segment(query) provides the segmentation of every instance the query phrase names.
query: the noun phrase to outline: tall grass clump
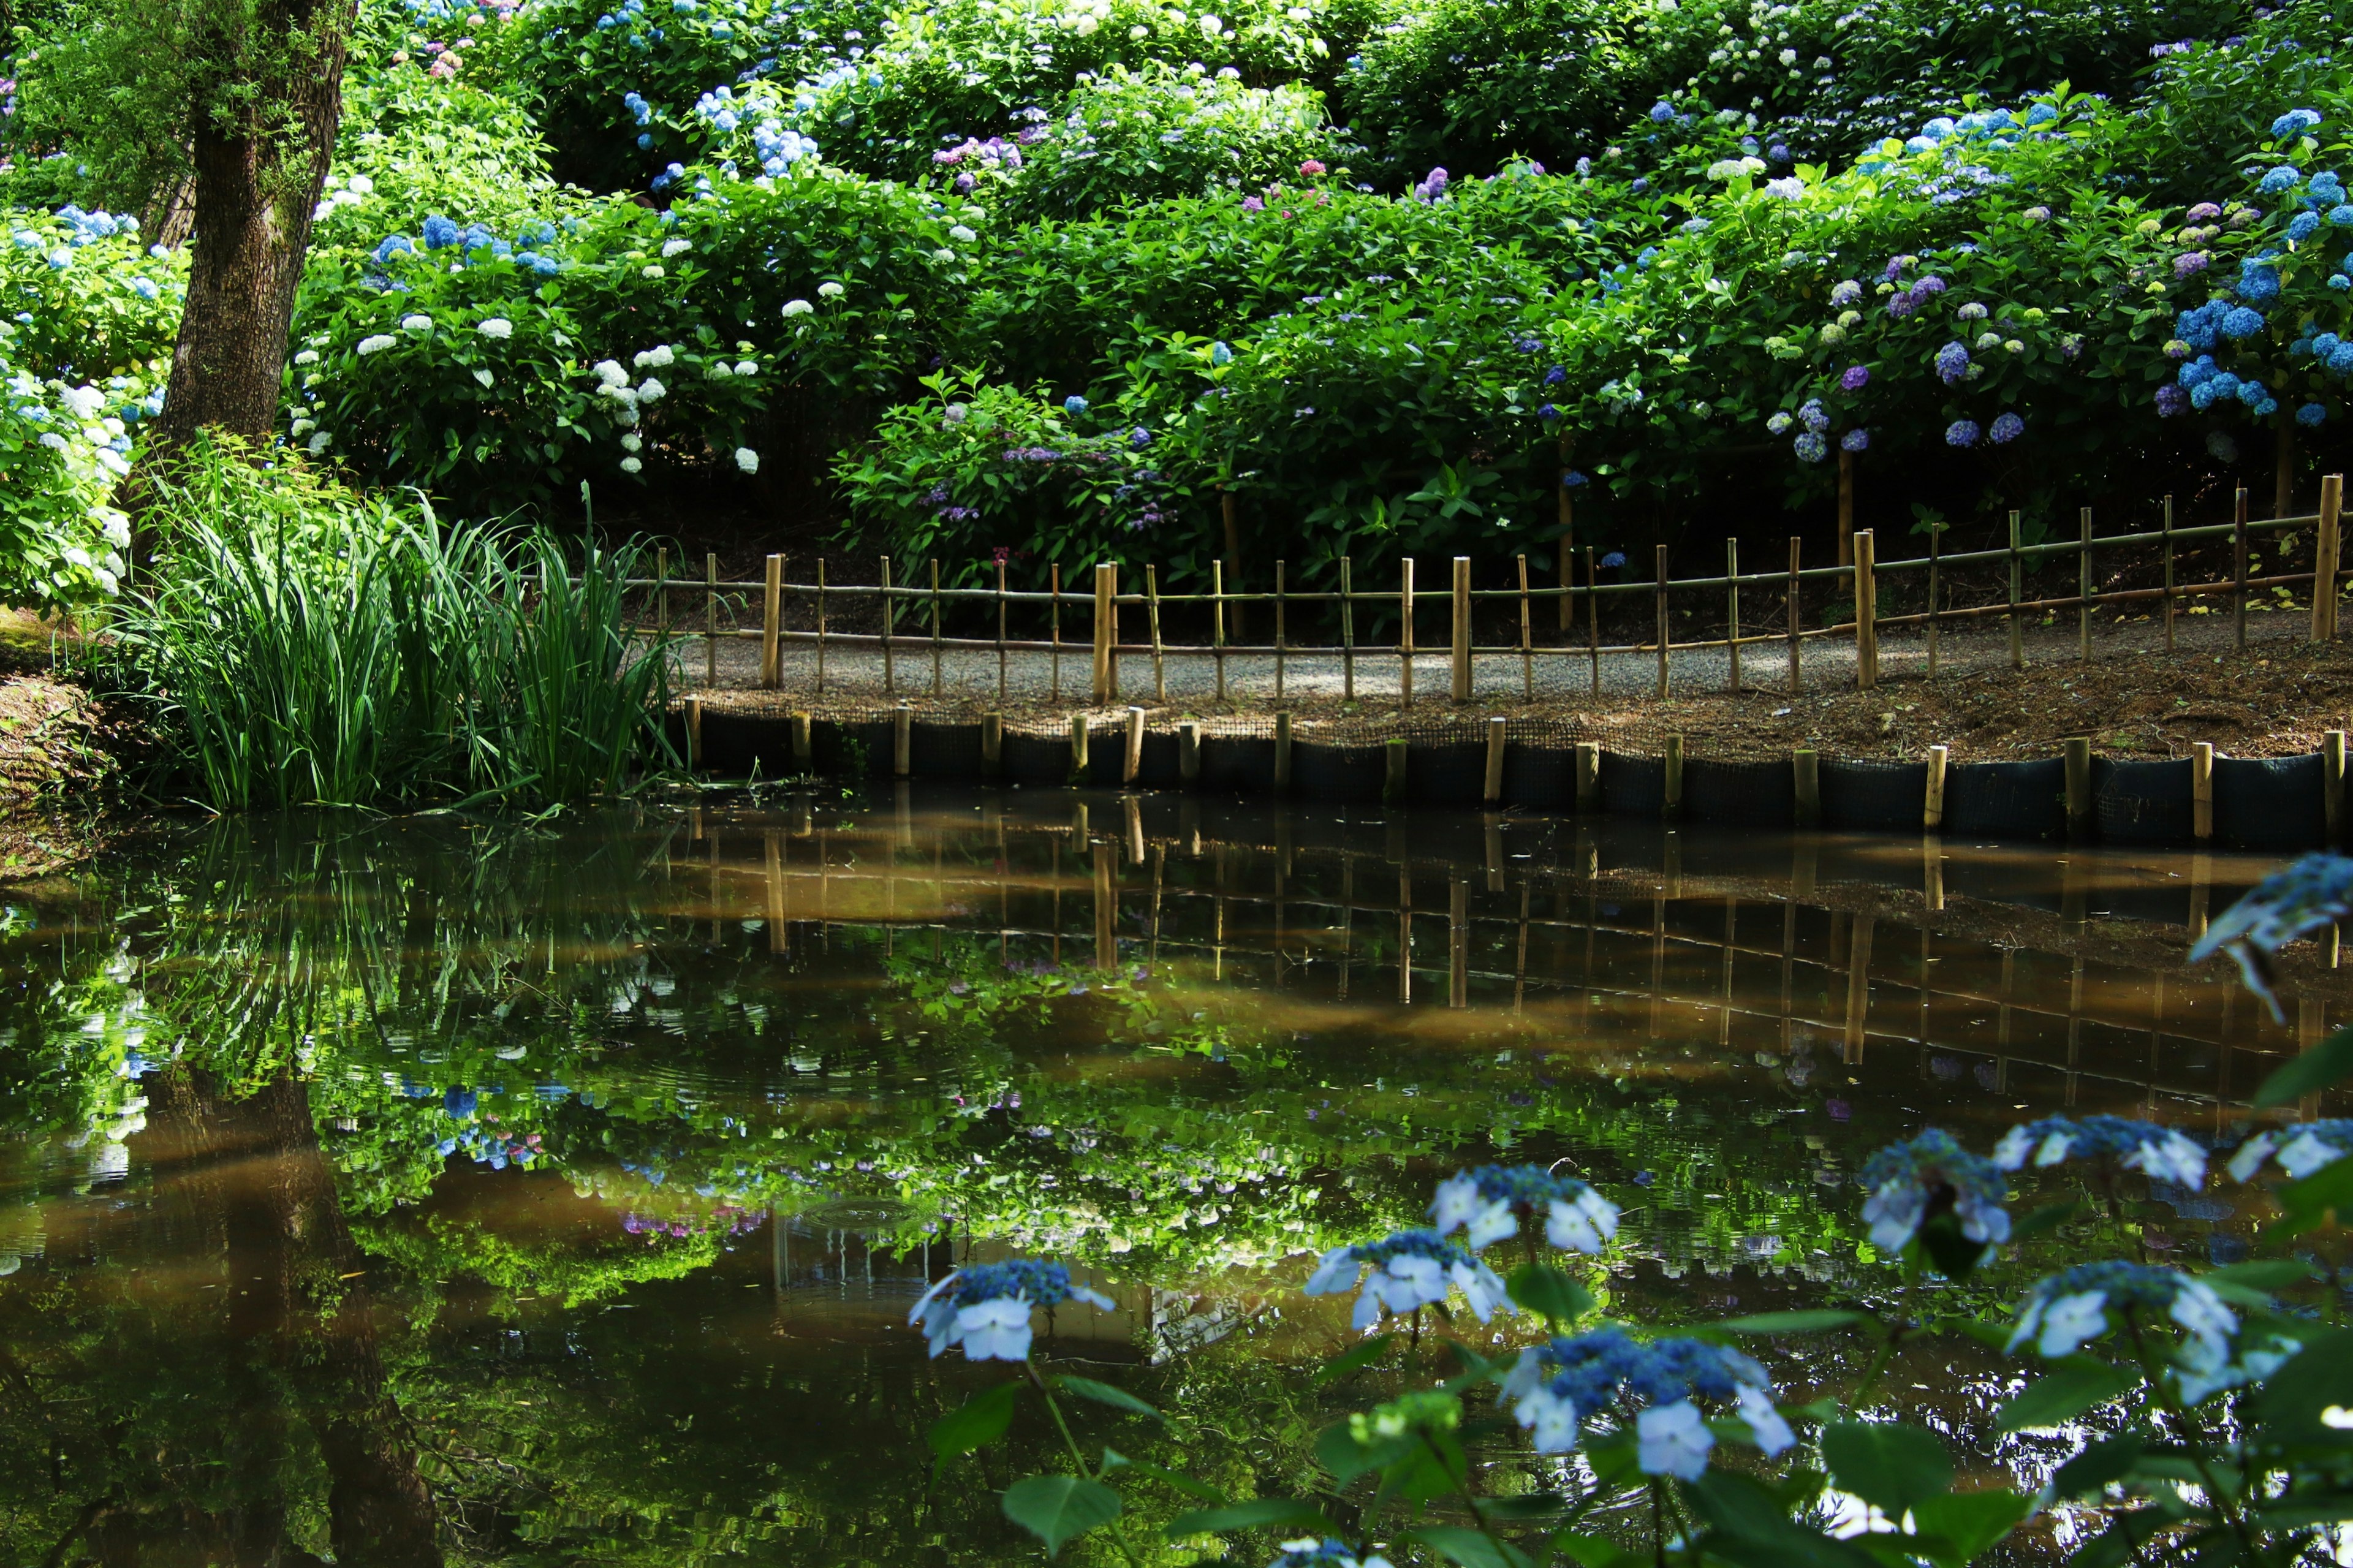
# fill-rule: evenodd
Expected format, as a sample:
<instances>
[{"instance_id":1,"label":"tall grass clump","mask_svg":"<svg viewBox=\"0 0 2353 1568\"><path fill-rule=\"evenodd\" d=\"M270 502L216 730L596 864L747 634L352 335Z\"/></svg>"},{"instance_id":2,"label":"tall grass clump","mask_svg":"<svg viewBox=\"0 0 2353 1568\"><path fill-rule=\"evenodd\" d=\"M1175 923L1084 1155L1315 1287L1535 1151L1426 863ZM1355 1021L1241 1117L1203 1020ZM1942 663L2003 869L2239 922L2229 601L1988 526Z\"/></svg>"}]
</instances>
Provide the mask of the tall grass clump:
<instances>
[{"instance_id":1,"label":"tall grass clump","mask_svg":"<svg viewBox=\"0 0 2353 1568\"><path fill-rule=\"evenodd\" d=\"M176 786L214 810L309 805L414 805L455 799L562 802L621 787L638 766L675 761L664 733L670 651L636 639L624 620L625 583L638 564L635 547L573 553L544 531L471 524L444 527L427 506L356 494L294 463L261 467L233 442L204 441L153 478L146 521L157 544L150 580L123 597L98 654L108 684L151 704Z\"/></svg>"}]
</instances>

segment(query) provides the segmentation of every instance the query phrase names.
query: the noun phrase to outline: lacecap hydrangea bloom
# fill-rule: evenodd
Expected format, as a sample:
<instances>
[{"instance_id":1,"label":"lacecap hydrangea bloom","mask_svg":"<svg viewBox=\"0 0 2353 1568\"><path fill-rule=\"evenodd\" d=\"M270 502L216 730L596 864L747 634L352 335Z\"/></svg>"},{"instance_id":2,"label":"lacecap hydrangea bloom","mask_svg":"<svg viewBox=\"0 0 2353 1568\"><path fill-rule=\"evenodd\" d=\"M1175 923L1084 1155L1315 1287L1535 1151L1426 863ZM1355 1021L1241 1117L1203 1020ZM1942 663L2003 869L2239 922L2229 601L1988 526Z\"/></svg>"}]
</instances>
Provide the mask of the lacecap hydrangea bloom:
<instances>
[{"instance_id":1,"label":"lacecap hydrangea bloom","mask_svg":"<svg viewBox=\"0 0 2353 1568\"><path fill-rule=\"evenodd\" d=\"M1576 1446L1581 1420L1614 1409L1621 1390L1642 1405L1636 1417L1639 1464L1645 1473L1695 1480L1704 1472L1715 1440L1697 1401L1734 1404L1756 1443L1770 1458L1793 1444L1795 1436L1770 1399L1768 1377L1760 1364L1736 1351L1685 1337L1640 1342L1614 1324L1525 1349L1501 1387L1538 1453L1564 1453Z\"/></svg>"},{"instance_id":2,"label":"lacecap hydrangea bloom","mask_svg":"<svg viewBox=\"0 0 2353 1568\"><path fill-rule=\"evenodd\" d=\"M1524 1165L1513 1167L1488 1166L1457 1174L1440 1184L1430 1211L1437 1235L1444 1237L1462 1228L1464 1243L1473 1251L1519 1234L1522 1218L1544 1215L1546 1238L1554 1247L1590 1255L1599 1253L1618 1230L1620 1209L1581 1181L1556 1176L1541 1166Z\"/></svg>"},{"instance_id":3,"label":"lacecap hydrangea bloom","mask_svg":"<svg viewBox=\"0 0 2353 1568\"><path fill-rule=\"evenodd\" d=\"M2007 1347L2013 1351L2032 1338L2041 1354L2052 1359L2066 1356L2112 1329L2111 1314L2162 1312L2197 1342L2202 1357L2227 1360L2230 1338L2237 1331L2238 1320L2211 1287L2179 1270L2121 1261L2103 1261L2078 1266L2038 1281L2021 1310Z\"/></svg>"},{"instance_id":4,"label":"lacecap hydrangea bloom","mask_svg":"<svg viewBox=\"0 0 2353 1568\"><path fill-rule=\"evenodd\" d=\"M2284 1012L2273 990L2268 957L2287 942L2335 921L2353 910L2353 858L2325 853L2308 855L2263 879L2212 922L2189 952L2194 963L2221 951L2228 952L2238 964L2249 988L2264 1000L2275 1019L2284 1021Z\"/></svg>"},{"instance_id":5,"label":"lacecap hydrangea bloom","mask_svg":"<svg viewBox=\"0 0 2353 1568\"><path fill-rule=\"evenodd\" d=\"M2206 1150L2177 1131L2148 1122L2102 1114L2076 1120L2055 1116L2011 1128L1996 1146L1992 1163L2001 1171L2016 1171L2031 1161L2038 1167L2048 1167L2070 1159L2113 1158L2123 1167L2195 1190L2205 1184Z\"/></svg>"},{"instance_id":6,"label":"lacecap hydrangea bloom","mask_svg":"<svg viewBox=\"0 0 2353 1568\"><path fill-rule=\"evenodd\" d=\"M2241 1145L2225 1166L2232 1178L2243 1183L2251 1180L2268 1159L2291 1178L2300 1180L2353 1152L2353 1120L2329 1119L2258 1132Z\"/></svg>"},{"instance_id":7,"label":"lacecap hydrangea bloom","mask_svg":"<svg viewBox=\"0 0 2353 1568\"><path fill-rule=\"evenodd\" d=\"M1359 1331L1369 1331L1386 1312L1400 1314L1445 1300L1451 1289L1461 1289L1479 1322L1487 1322L1496 1310L1514 1311L1501 1279L1460 1241L1446 1238L1434 1230L1417 1229L1398 1232L1378 1242L1337 1247L1324 1254L1303 1289L1309 1295L1339 1294L1356 1287L1361 1275L1365 1283L1351 1320Z\"/></svg>"},{"instance_id":8,"label":"lacecap hydrangea bloom","mask_svg":"<svg viewBox=\"0 0 2353 1568\"><path fill-rule=\"evenodd\" d=\"M1916 1237L1924 1222L1934 1214L1950 1212L1957 1218L1966 1239L1989 1245L2008 1240L2011 1222L2004 1206L2008 1185L1995 1162L1965 1151L1949 1134L1932 1127L1912 1140L1879 1149L1862 1168L1860 1183L1869 1194L1862 1211L1874 1246L1889 1255L1899 1253Z\"/></svg>"},{"instance_id":9,"label":"lacecap hydrangea bloom","mask_svg":"<svg viewBox=\"0 0 2353 1568\"><path fill-rule=\"evenodd\" d=\"M1359 1555L1356 1549L1336 1539L1305 1537L1281 1542L1279 1556L1270 1563L1269 1568L1392 1568L1388 1560L1376 1552Z\"/></svg>"},{"instance_id":10,"label":"lacecap hydrangea bloom","mask_svg":"<svg viewBox=\"0 0 2353 1568\"><path fill-rule=\"evenodd\" d=\"M1072 1284L1066 1265L1032 1259L1015 1259L958 1269L931 1287L912 1310L907 1322L923 1327L934 1359L953 1345L961 1345L968 1360L1026 1361L1032 1342L1031 1312L1075 1300L1108 1311L1116 1304L1095 1290Z\"/></svg>"}]
</instances>

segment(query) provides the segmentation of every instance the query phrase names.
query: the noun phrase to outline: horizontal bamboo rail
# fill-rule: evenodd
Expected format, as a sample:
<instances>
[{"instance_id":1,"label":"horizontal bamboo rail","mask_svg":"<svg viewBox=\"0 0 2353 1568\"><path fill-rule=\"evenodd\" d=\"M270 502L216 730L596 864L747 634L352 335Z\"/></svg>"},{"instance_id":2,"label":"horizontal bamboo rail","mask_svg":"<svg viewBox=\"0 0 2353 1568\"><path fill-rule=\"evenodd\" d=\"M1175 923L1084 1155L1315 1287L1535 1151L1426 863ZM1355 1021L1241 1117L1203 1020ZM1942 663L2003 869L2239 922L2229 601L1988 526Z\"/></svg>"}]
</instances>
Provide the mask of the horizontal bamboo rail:
<instances>
[{"instance_id":1,"label":"horizontal bamboo rail","mask_svg":"<svg viewBox=\"0 0 2353 1568\"><path fill-rule=\"evenodd\" d=\"M1098 704L1120 699L1124 660L1149 659L1155 695L1164 693L1169 659L1212 660L1222 697L1229 659L1272 659L1278 694L1293 658L1339 661L1345 692L1354 696L1358 660L1398 659L1400 696L1409 706L1416 655L1449 659L1453 701L1473 695L1479 659L1517 659L1529 696L1539 659L1589 661L1598 692L1603 655L1658 654L1660 690L1667 690L1673 651L1724 650L1730 690L1756 687L1741 671L1739 649L1778 643L1788 647L1788 689L1802 686L1798 647L1806 640L1838 639L1854 646L1857 685L1876 683L1878 635L1892 627L1925 627L1931 675L1936 674L1939 629L2000 616L2010 622L2011 663L2024 666L2023 622L2073 609L2080 616L2082 657L2089 657L2093 610L2158 605L2167 649L2173 648L2176 606L2221 595L2229 600L2238 645L2244 647L2248 595L2261 590L2310 588L2313 640L2334 638L2340 592L2341 476L2325 477L2318 512L2250 521L2243 489L2232 522L2175 527L2168 497L2159 529L2095 536L2087 509L2077 538L2021 544L2014 513L2010 547L1946 554L1933 534L1926 555L1880 560L1872 531L1861 530L1848 564L1803 567L1793 538L1788 570L1740 573L1735 548L1722 574L1670 578L1662 545L1657 575L1603 583L1587 548L1584 581L1531 584L1525 554L1515 558L1516 586L1474 587L1471 558L1459 556L1435 586L1419 587L1409 557L1396 589L1359 589L1345 559L1336 589L1291 587L1285 563L1275 563L1272 590L1231 588L1219 562L1208 591L1169 592L1147 566L1140 593L1117 563L1092 563L1084 582L1055 566L1048 589L1012 588L999 562L994 585L943 585L938 562L927 562L924 582L897 580L886 557L873 584L843 583L818 556L813 581L794 581L776 555L760 581L720 581L712 561L702 579L663 574L625 584L654 594L657 629L673 636L672 595L702 591L707 672L716 676L716 641L735 637L761 643L763 685L782 686L784 646L815 646L818 690L824 689L827 648L879 649L887 693L900 689L898 655L927 653L933 691L941 689L944 653L995 652L1001 697L1008 654L1050 654L1054 692L1060 695L1062 655L1088 658L1091 695ZM2312 530L2312 569L2249 574L2251 541ZM2096 588L2092 562L2155 550L2163 574L2160 586ZM1638 642L1602 642L1602 612L1651 596L1658 636ZM1947 604L1956 573L1996 566L2008 574L2008 595L1989 604ZM2210 582L2179 582L2176 564L2185 546L2230 544L2231 574ZM1671 623L1677 604L1722 605L1725 635L1675 640ZM2029 567L2075 560L2076 592L2026 599L2021 590ZM1779 630L1741 630L1741 590L1781 599L1784 624ZM1801 624L1807 589L1852 595L1849 615L1820 626ZM1172 643L1161 632L1166 617L1190 610L1213 630L1208 644ZM949 635L943 619L955 610L994 610L995 637ZM1362 609L1396 616L1398 637L1387 646L1360 641L1355 630ZM1288 628L1321 609L1341 635L1336 645L1292 640ZM1884 614L1878 607L1894 584L1925 584L1927 607ZM1513 642L1477 643L1473 629L1483 607L1517 633ZM1450 625L1444 645L1417 640L1417 621L1442 604ZM759 605L759 625L720 629L720 604ZM1009 615L1045 610L1047 637L1008 635ZM1559 641L1535 642L1536 608L1556 605ZM871 630L837 629L845 603L862 605ZM1090 631L1084 643L1064 634L1063 613L1082 610ZM1149 641L1120 637L1119 612L1141 610L1129 625L1149 626ZM812 607L814 628L783 625L790 604ZM1241 641L1241 625L1273 630L1273 641ZM1574 552L1561 553L1574 578Z\"/></svg>"}]
</instances>

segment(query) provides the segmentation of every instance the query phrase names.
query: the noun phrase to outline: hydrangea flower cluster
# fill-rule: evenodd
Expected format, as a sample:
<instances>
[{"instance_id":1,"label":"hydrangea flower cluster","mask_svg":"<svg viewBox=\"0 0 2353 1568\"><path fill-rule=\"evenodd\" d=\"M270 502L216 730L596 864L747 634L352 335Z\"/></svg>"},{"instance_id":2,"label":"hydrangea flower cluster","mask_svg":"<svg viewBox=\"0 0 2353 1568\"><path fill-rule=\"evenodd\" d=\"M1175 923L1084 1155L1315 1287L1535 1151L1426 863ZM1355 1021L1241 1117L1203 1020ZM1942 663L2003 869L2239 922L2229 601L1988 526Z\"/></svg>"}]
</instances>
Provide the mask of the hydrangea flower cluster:
<instances>
[{"instance_id":1,"label":"hydrangea flower cluster","mask_svg":"<svg viewBox=\"0 0 2353 1568\"><path fill-rule=\"evenodd\" d=\"M1359 1331L1369 1331L1386 1312L1400 1314L1445 1300L1451 1289L1461 1289L1480 1323L1487 1322L1496 1310L1514 1311L1502 1280L1461 1241L1448 1239L1434 1230L1416 1229L1398 1232L1378 1242L1335 1247L1325 1253L1303 1289L1309 1295L1339 1294L1355 1288L1370 1267L1351 1320Z\"/></svg>"},{"instance_id":2,"label":"hydrangea flower cluster","mask_svg":"<svg viewBox=\"0 0 2353 1568\"><path fill-rule=\"evenodd\" d=\"M1909 1141L1879 1149L1860 1171L1860 1182L1869 1194L1862 1211L1874 1246L1892 1256L1909 1245L1930 1215L1949 1211L1957 1218L1966 1239L1990 1246L2009 1239L2011 1221L2004 1206L2008 1185L1996 1162L1968 1152L1949 1134L1933 1127Z\"/></svg>"},{"instance_id":3,"label":"hydrangea flower cluster","mask_svg":"<svg viewBox=\"0 0 2353 1568\"><path fill-rule=\"evenodd\" d=\"M936 1358L952 1345L961 1345L968 1360L1027 1361L1032 1341L1030 1312L1076 1300L1107 1311L1116 1304L1092 1289L1071 1284L1068 1267L1058 1263L1018 1258L1003 1262L967 1267L939 1280L917 1301L907 1321L910 1326L921 1325L929 1342L931 1357Z\"/></svg>"},{"instance_id":4,"label":"hydrangea flower cluster","mask_svg":"<svg viewBox=\"0 0 2353 1568\"><path fill-rule=\"evenodd\" d=\"M2074 1120L2055 1116L2011 1128L1998 1144L1991 1163L2001 1171L2016 1171L2031 1161L2039 1168L2058 1164L2069 1159L2109 1158L2124 1167L2197 1191L2205 1184L2206 1150L2177 1131L2134 1119L2101 1115Z\"/></svg>"},{"instance_id":5,"label":"hydrangea flower cluster","mask_svg":"<svg viewBox=\"0 0 2353 1568\"><path fill-rule=\"evenodd\" d=\"M1392 1568L1388 1559L1377 1552L1359 1556L1355 1550L1337 1539L1305 1537L1280 1543L1280 1555L1270 1563L1270 1568Z\"/></svg>"},{"instance_id":6,"label":"hydrangea flower cluster","mask_svg":"<svg viewBox=\"0 0 2353 1568\"><path fill-rule=\"evenodd\" d=\"M1503 1384L1503 1396L1514 1401L1515 1415L1539 1453L1564 1453L1576 1446L1580 1421L1612 1407L1622 1393L1641 1404L1636 1416L1639 1463L1644 1473L1695 1480L1704 1472L1715 1440L1697 1401L1735 1402L1757 1445L1771 1458L1794 1443L1794 1435L1771 1401L1769 1378L1761 1365L1737 1351L1683 1337L1639 1342L1617 1325L1607 1325L1586 1333L1525 1349Z\"/></svg>"},{"instance_id":7,"label":"hydrangea flower cluster","mask_svg":"<svg viewBox=\"0 0 2353 1568\"><path fill-rule=\"evenodd\" d=\"M2263 879L2212 922L2189 952L2192 963L2201 961L2219 951L2227 951L2238 964L2249 988L2264 1000L2275 1019L2284 1020L2284 1014L2273 990L2267 958L2288 942L2326 926L2353 911L2353 858L2326 853L2309 854Z\"/></svg>"},{"instance_id":8,"label":"hydrangea flower cluster","mask_svg":"<svg viewBox=\"0 0 2353 1568\"><path fill-rule=\"evenodd\" d=\"M2063 1357L2113 1328L2111 1314L2160 1310L2188 1332L2201 1361L2210 1365L2228 1360L2230 1337L2237 1331L2238 1320L2211 1287L2179 1270L2121 1261L2104 1261L2077 1266L2039 1281L2021 1310L2007 1347L2013 1351L2031 1338L2046 1359Z\"/></svg>"},{"instance_id":9,"label":"hydrangea flower cluster","mask_svg":"<svg viewBox=\"0 0 2353 1568\"><path fill-rule=\"evenodd\" d=\"M1439 1185L1430 1211L1436 1233L1444 1237L1459 1228L1465 1230L1464 1242L1472 1252L1518 1234L1522 1216L1546 1215L1546 1237L1555 1247L1596 1255L1619 1228L1620 1210L1583 1182L1556 1176L1542 1166L1524 1165L1513 1167L1488 1166L1456 1174Z\"/></svg>"},{"instance_id":10,"label":"hydrangea flower cluster","mask_svg":"<svg viewBox=\"0 0 2353 1568\"><path fill-rule=\"evenodd\" d=\"M2225 1168L2234 1180L2243 1183L2251 1180L2268 1159L2291 1178L2300 1180L2353 1152L2353 1120L2327 1119L2281 1129L2264 1131L2250 1138L2234 1152Z\"/></svg>"}]
</instances>

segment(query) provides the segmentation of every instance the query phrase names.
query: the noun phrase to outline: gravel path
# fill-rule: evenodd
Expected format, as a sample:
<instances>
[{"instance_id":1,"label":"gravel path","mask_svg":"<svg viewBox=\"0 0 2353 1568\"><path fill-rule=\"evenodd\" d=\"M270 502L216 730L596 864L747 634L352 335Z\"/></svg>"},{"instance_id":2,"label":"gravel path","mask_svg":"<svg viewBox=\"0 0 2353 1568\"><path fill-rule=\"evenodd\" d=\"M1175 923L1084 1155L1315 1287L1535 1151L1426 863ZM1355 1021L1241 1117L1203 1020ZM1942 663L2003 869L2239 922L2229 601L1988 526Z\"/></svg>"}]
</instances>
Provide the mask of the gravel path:
<instances>
[{"instance_id":1,"label":"gravel path","mask_svg":"<svg viewBox=\"0 0 2353 1568\"><path fill-rule=\"evenodd\" d=\"M929 698L993 704L999 697L998 658L993 650L943 649L935 689L932 651L918 639L893 650L889 685L879 648L830 647L826 650L823 694L828 699ZM1058 659L1045 652L1011 652L1005 660L1003 700L1013 704L1090 702L1090 649L1076 643ZM685 689L738 690L759 688L759 646L755 637L721 637L715 651L715 679L707 679L706 647L701 637L685 638L679 650ZM1533 692L1536 700L1574 703L1595 694L1596 666L1585 650L1539 652L1533 662ZM2006 668L2009 656L2006 626L1991 619L1969 630L1943 632L1938 647L1940 674ZM1281 696L1287 700L1331 702L1345 693L1343 662L1338 656L1290 654L1282 660ZM1676 648L1670 666L1671 690L1678 696L1729 691L1729 663L1724 648L1702 647ZM1824 637L1806 641L1800 658L1805 688L1810 693L1852 687L1855 654L1852 641ZM1603 653L1599 661L1599 689L1604 696L1635 700L1657 692L1659 658L1651 652ZM1214 705L1218 689L1217 663L1210 656L1171 654L1164 659L1166 700L1187 705ZM1265 704L1277 697L1276 659L1268 655L1228 655L1224 688L1229 702ZM1519 654L1482 654L1474 660L1474 694L1485 700L1520 700L1529 691ZM1739 659L1744 689L1775 694L1788 691L1787 643L1778 641L1742 647ZM1385 705L1399 697L1400 660L1394 652L1361 652L1355 657L1355 696ZM2164 634L2154 620L2094 624L2093 659L2158 649ZM2231 621L2221 616L2179 617L2175 625L2177 654L2220 653L2233 646ZM1926 672L1926 641L1911 635L1883 638L1879 660L1882 680L1915 679ZM2029 661L2044 665L2078 658L2078 634L2072 621L2030 628L2026 639ZM2250 610L2249 643L2298 640L2309 632L2308 613ZM1451 693L1450 658L1443 650L1416 654L1412 686L1417 701L1447 700ZM1122 700L1155 702L1153 660L1147 653L1123 653L1118 661ZM784 690L816 696L818 662L814 645L787 643L784 649Z\"/></svg>"}]
</instances>

